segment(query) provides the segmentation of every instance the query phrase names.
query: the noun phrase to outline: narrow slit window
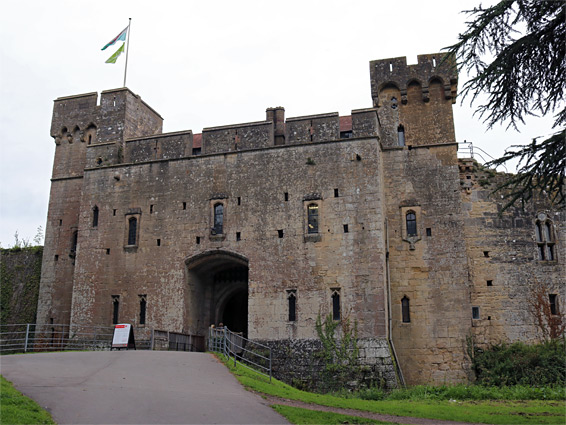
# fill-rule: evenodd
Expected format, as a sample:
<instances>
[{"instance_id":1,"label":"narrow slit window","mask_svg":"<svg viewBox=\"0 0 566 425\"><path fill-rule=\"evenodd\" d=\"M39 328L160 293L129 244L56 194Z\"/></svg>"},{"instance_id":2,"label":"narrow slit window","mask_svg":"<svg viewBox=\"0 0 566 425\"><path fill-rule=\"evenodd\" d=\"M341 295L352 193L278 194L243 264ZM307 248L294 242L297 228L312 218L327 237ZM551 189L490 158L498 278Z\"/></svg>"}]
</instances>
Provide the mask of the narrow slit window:
<instances>
[{"instance_id":1,"label":"narrow slit window","mask_svg":"<svg viewBox=\"0 0 566 425\"><path fill-rule=\"evenodd\" d=\"M156 244L158 245L156 246L161 246L161 239L157 239Z\"/></svg>"},{"instance_id":2,"label":"narrow slit window","mask_svg":"<svg viewBox=\"0 0 566 425\"><path fill-rule=\"evenodd\" d=\"M541 223L537 221L535 229L536 237L537 242L543 242L542 235L543 234L542 231Z\"/></svg>"},{"instance_id":3,"label":"narrow slit window","mask_svg":"<svg viewBox=\"0 0 566 425\"><path fill-rule=\"evenodd\" d=\"M296 290L289 290L288 293L287 297L288 301L288 322L292 322L296 321Z\"/></svg>"},{"instance_id":4,"label":"narrow slit window","mask_svg":"<svg viewBox=\"0 0 566 425\"><path fill-rule=\"evenodd\" d=\"M543 261L555 261L554 244L555 246L554 235L551 221L547 219L545 214L540 214L539 217L535 224L535 235L537 244L538 260Z\"/></svg>"},{"instance_id":5,"label":"narrow slit window","mask_svg":"<svg viewBox=\"0 0 566 425\"><path fill-rule=\"evenodd\" d=\"M200 242L201 239L198 235L196 238L196 243L197 245L201 243Z\"/></svg>"},{"instance_id":6,"label":"narrow slit window","mask_svg":"<svg viewBox=\"0 0 566 425\"><path fill-rule=\"evenodd\" d=\"M139 296L140 300L139 321L140 326L141 325L145 325L146 321L147 298L147 296L145 295L141 295Z\"/></svg>"},{"instance_id":7,"label":"narrow slit window","mask_svg":"<svg viewBox=\"0 0 566 425\"><path fill-rule=\"evenodd\" d=\"M150 214L153 214L154 210L154 206L152 203L150 206Z\"/></svg>"},{"instance_id":8,"label":"narrow slit window","mask_svg":"<svg viewBox=\"0 0 566 425\"><path fill-rule=\"evenodd\" d=\"M308 207L308 233L311 234L315 234L319 232L319 208L317 204L309 204Z\"/></svg>"},{"instance_id":9,"label":"narrow slit window","mask_svg":"<svg viewBox=\"0 0 566 425\"><path fill-rule=\"evenodd\" d=\"M432 229L430 228L426 228L426 235L430 237L431 235L432 237Z\"/></svg>"},{"instance_id":10,"label":"narrow slit window","mask_svg":"<svg viewBox=\"0 0 566 425\"><path fill-rule=\"evenodd\" d=\"M408 297L404 296L401 301L402 309L402 322L405 323L410 323L410 301Z\"/></svg>"},{"instance_id":11,"label":"narrow slit window","mask_svg":"<svg viewBox=\"0 0 566 425\"><path fill-rule=\"evenodd\" d=\"M401 146L405 146L405 132L404 127L403 125L399 125L398 128L398 145Z\"/></svg>"},{"instance_id":12,"label":"narrow slit window","mask_svg":"<svg viewBox=\"0 0 566 425\"><path fill-rule=\"evenodd\" d=\"M557 294L549 294L550 311L552 315L559 315L558 300Z\"/></svg>"},{"instance_id":13,"label":"narrow slit window","mask_svg":"<svg viewBox=\"0 0 566 425\"><path fill-rule=\"evenodd\" d=\"M71 253L74 254L76 253L78 241L78 231L74 231L72 236L71 249Z\"/></svg>"},{"instance_id":14,"label":"narrow slit window","mask_svg":"<svg viewBox=\"0 0 566 425\"><path fill-rule=\"evenodd\" d=\"M128 245L136 245L137 239L137 220L135 217L131 217L128 221Z\"/></svg>"},{"instance_id":15,"label":"narrow slit window","mask_svg":"<svg viewBox=\"0 0 566 425\"><path fill-rule=\"evenodd\" d=\"M186 210L186 206L187 206L186 202L183 202L182 205L182 209L185 210Z\"/></svg>"},{"instance_id":16,"label":"narrow slit window","mask_svg":"<svg viewBox=\"0 0 566 425\"><path fill-rule=\"evenodd\" d=\"M241 197L237 197L237 205L241 205Z\"/></svg>"},{"instance_id":17,"label":"narrow slit window","mask_svg":"<svg viewBox=\"0 0 566 425\"><path fill-rule=\"evenodd\" d=\"M340 302L340 294L339 290L334 290L332 294L332 316L333 320L337 321L340 320L341 315Z\"/></svg>"},{"instance_id":18,"label":"narrow slit window","mask_svg":"<svg viewBox=\"0 0 566 425\"><path fill-rule=\"evenodd\" d=\"M113 295L112 298L113 309L112 322L114 324L118 324L119 322L119 314L120 300L119 302L120 296L118 295Z\"/></svg>"},{"instance_id":19,"label":"narrow slit window","mask_svg":"<svg viewBox=\"0 0 566 425\"><path fill-rule=\"evenodd\" d=\"M339 190L340 189L336 188L334 190L334 197L339 197Z\"/></svg>"},{"instance_id":20,"label":"narrow slit window","mask_svg":"<svg viewBox=\"0 0 566 425\"><path fill-rule=\"evenodd\" d=\"M240 241L241 239L241 232L236 232L236 241Z\"/></svg>"},{"instance_id":21,"label":"narrow slit window","mask_svg":"<svg viewBox=\"0 0 566 425\"><path fill-rule=\"evenodd\" d=\"M416 236L417 234L417 230L416 215L413 211L409 211L406 215L406 225L407 235L410 236Z\"/></svg>"},{"instance_id":22,"label":"narrow slit window","mask_svg":"<svg viewBox=\"0 0 566 425\"><path fill-rule=\"evenodd\" d=\"M284 231L281 229L280 229L276 232L278 232L278 236L279 238L283 238L284 234Z\"/></svg>"},{"instance_id":23,"label":"narrow slit window","mask_svg":"<svg viewBox=\"0 0 566 425\"><path fill-rule=\"evenodd\" d=\"M284 195L284 199L286 203L289 199L289 195L288 192L285 192Z\"/></svg>"},{"instance_id":24,"label":"narrow slit window","mask_svg":"<svg viewBox=\"0 0 566 425\"><path fill-rule=\"evenodd\" d=\"M97 227L98 225L99 214L99 210L98 206L95 205L93 208L92 223L92 227Z\"/></svg>"},{"instance_id":25,"label":"narrow slit window","mask_svg":"<svg viewBox=\"0 0 566 425\"><path fill-rule=\"evenodd\" d=\"M349 233L349 228L348 224L344 224L343 227L344 234L345 233Z\"/></svg>"}]
</instances>

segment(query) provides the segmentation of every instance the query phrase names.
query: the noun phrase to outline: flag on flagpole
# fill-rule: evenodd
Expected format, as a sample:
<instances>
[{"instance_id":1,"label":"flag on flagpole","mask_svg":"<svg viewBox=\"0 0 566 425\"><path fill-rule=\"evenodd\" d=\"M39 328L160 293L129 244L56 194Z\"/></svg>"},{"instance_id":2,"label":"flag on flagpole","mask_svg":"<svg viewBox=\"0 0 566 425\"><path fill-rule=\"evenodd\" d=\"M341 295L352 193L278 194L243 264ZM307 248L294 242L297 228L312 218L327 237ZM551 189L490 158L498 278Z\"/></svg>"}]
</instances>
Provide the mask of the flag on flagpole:
<instances>
[{"instance_id":1,"label":"flag on flagpole","mask_svg":"<svg viewBox=\"0 0 566 425\"><path fill-rule=\"evenodd\" d=\"M124 52L124 48L125 44L124 42L121 47L104 63L116 63L116 61L120 55L120 54Z\"/></svg>"},{"instance_id":2,"label":"flag on flagpole","mask_svg":"<svg viewBox=\"0 0 566 425\"><path fill-rule=\"evenodd\" d=\"M121 33L104 46L101 50L105 50L108 47L115 44L118 41L125 41L128 30L129 27L126 27Z\"/></svg>"}]
</instances>

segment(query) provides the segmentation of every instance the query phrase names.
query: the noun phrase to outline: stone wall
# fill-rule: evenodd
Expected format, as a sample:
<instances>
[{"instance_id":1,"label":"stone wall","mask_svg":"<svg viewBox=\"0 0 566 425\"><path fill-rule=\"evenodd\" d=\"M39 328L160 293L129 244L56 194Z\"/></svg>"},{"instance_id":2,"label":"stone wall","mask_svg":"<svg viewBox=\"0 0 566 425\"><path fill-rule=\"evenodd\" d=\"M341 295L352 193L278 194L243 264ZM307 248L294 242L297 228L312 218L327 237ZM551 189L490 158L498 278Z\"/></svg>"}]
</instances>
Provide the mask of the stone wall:
<instances>
[{"instance_id":1,"label":"stone wall","mask_svg":"<svg viewBox=\"0 0 566 425\"><path fill-rule=\"evenodd\" d=\"M185 261L204 252L221 250L241 255L249 261L249 333L251 338L308 338L314 336L316 314L330 312L332 291L337 288L341 291L342 311L356 315L362 336L385 336L384 250L380 249L365 250L365 246L383 247L379 148L376 139L359 139L350 141L279 147L242 153L233 153L86 170L82 194L77 259L73 291L72 322L109 324L112 316L111 295L120 295L121 317L129 322L137 323L139 294L147 294L149 324L159 329L198 334L217 319L212 317L199 323L190 320L191 277L185 269ZM314 201L320 206L320 231L315 240L308 237L306 226L306 205ZM138 213L139 243L134 247L125 246L128 216L134 208ZM220 201L225 205L223 235L211 235L213 203ZM287 322L287 290L297 290L297 321ZM92 210L95 205L99 208L99 224L92 227ZM309 157L315 164L306 163Z\"/></svg>"},{"instance_id":2,"label":"stone wall","mask_svg":"<svg viewBox=\"0 0 566 425\"><path fill-rule=\"evenodd\" d=\"M35 323L41 271L41 263L43 247L22 248L0 249L0 284L1 310L0 323L4 325L9 324L20 324ZM3 331L12 330L7 328Z\"/></svg>"},{"instance_id":3,"label":"stone wall","mask_svg":"<svg viewBox=\"0 0 566 425\"><path fill-rule=\"evenodd\" d=\"M333 379L331 374L325 375L325 366L322 354L323 350L319 339L302 339L296 340L286 339L284 340L267 340L257 341L270 347L273 365L273 376L293 386L308 390L325 391L332 390ZM353 368L348 380L353 389L377 387L387 389L397 388L397 380L388 344L386 338L368 338L358 340L359 352L359 365Z\"/></svg>"},{"instance_id":4,"label":"stone wall","mask_svg":"<svg viewBox=\"0 0 566 425\"><path fill-rule=\"evenodd\" d=\"M564 263L566 235L566 213L552 210L549 203L538 197L523 207L517 206L501 212L503 202L499 193L492 192L507 176L486 169L473 160L460 162L460 175L463 209L466 219L465 236L470 267L471 291L471 305L478 309L478 317L471 322L471 332L480 346L517 341L534 342L539 340L542 336L532 309L532 301L536 292L541 291L544 299L548 300L548 294L558 295L558 311L563 315L566 304L566 267ZM552 230L551 235L553 258L540 259L538 252L539 245L536 233L536 220L544 215L542 222L549 222Z\"/></svg>"}]
</instances>

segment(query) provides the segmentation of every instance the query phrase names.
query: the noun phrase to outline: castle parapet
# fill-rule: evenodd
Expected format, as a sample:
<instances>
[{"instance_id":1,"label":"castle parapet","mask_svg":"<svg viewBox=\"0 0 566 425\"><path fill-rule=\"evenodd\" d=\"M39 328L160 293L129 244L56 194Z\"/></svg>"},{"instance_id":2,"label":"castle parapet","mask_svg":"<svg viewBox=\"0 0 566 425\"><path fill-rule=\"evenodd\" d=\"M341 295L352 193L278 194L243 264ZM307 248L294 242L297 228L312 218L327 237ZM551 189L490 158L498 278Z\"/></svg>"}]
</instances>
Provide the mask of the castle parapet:
<instances>
[{"instance_id":1,"label":"castle parapet","mask_svg":"<svg viewBox=\"0 0 566 425\"><path fill-rule=\"evenodd\" d=\"M379 95L383 88L394 85L400 91L401 97L400 101L404 104L408 102L407 93L408 86L415 83L421 86L423 102L429 102L429 86L433 81L441 83L445 99L450 99L455 102L457 91L457 70L454 58L443 53L418 55L418 64L408 65L406 57L401 57L370 61L371 90L374 106L381 106L379 102Z\"/></svg>"},{"instance_id":2,"label":"castle parapet","mask_svg":"<svg viewBox=\"0 0 566 425\"><path fill-rule=\"evenodd\" d=\"M269 147L274 145L274 126L272 121L261 121L248 123L224 126L204 128L202 132L202 154L208 154Z\"/></svg>"},{"instance_id":3,"label":"castle parapet","mask_svg":"<svg viewBox=\"0 0 566 425\"><path fill-rule=\"evenodd\" d=\"M193 141L193 134L191 130L186 131L175 132L135 139L126 140L124 158L124 162L129 163L134 163L164 159L172 159L186 157L192 155Z\"/></svg>"},{"instance_id":4,"label":"castle parapet","mask_svg":"<svg viewBox=\"0 0 566 425\"><path fill-rule=\"evenodd\" d=\"M289 118L286 120L286 144L299 144L332 140L338 140L340 137L340 129L339 114L336 112L330 113Z\"/></svg>"}]
</instances>

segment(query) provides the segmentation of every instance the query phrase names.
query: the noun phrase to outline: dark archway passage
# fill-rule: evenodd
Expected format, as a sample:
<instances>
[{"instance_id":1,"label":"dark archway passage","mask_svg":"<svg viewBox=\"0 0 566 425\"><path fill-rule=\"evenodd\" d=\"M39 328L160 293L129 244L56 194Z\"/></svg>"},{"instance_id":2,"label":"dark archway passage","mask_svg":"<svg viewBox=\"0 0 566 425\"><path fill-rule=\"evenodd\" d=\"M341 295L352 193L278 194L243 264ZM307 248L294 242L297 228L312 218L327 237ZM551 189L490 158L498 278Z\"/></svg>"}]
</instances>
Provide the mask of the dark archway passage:
<instances>
[{"instance_id":1,"label":"dark archway passage","mask_svg":"<svg viewBox=\"0 0 566 425\"><path fill-rule=\"evenodd\" d=\"M222 323L234 332L243 332L246 337L247 335L248 299L248 295L247 292L241 291L231 297L226 304L222 313Z\"/></svg>"},{"instance_id":2,"label":"dark archway passage","mask_svg":"<svg viewBox=\"0 0 566 425\"><path fill-rule=\"evenodd\" d=\"M186 259L188 280L187 313L187 327L190 333L206 336L210 325L217 326L222 323L234 332L240 332L247 336L248 330L248 262L246 258L234 253L223 251L211 251Z\"/></svg>"}]
</instances>

